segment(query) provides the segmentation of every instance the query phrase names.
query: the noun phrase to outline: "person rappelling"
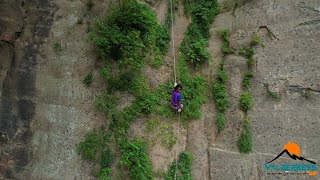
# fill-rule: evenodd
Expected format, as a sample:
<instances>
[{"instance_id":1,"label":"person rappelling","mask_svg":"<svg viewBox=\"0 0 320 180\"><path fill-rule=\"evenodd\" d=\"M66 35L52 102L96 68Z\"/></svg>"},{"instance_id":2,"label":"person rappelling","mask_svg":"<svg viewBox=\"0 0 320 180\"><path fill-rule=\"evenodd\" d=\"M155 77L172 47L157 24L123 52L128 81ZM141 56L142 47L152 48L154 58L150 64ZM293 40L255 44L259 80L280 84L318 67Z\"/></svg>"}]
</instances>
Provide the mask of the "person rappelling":
<instances>
[{"instance_id":1,"label":"person rappelling","mask_svg":"<svg viewBox=\"0 0 320 180\"><path fill-rule=\"evenodd\" d=\"M175 82L175 85L172 91L172 95L171 106L174 110L177 110L180 114L183 110L183 104L181 103L182 99L182 93L181 95L182 87L180 84L176 84Z\"/></svg>"}]
</instances>

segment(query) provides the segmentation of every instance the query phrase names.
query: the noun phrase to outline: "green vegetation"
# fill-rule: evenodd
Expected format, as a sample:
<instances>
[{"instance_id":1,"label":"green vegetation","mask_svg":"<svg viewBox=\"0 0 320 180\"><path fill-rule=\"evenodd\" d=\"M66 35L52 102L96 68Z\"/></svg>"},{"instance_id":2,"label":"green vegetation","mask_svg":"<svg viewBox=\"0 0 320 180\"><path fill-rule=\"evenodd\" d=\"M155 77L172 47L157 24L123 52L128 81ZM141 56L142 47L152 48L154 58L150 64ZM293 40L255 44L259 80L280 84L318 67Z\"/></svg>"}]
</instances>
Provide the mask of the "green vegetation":
<instances>
[{"instance_id":1,"label":"green vegetation","mask_svg":"<svg viewBox=\"0 0 320 180\"><path fill-rule=\"evenodd\" d=\"M168 124L162 124L164 125L160 126L160 130L161 144L162 146L170 150L171 148L172 150L173 145L175 145L177 141L177 136L175 136L172 125Z\"/></svg>"},{"instance_id":2,"label":"green vegetation","mask_svg":"<svg viewBox=\"0 0 320 180\"><path fill-rule=\"evenodd\" d=\"M56 43L58 42L54 43L53 48L54 49L56 53L60 53L62 50L62 44L60 43Z\"/></svg>"},{"instance_id":3,"label":"green vegetation","mask_svg":"<svg viewBox=\"0 0 320 180\"><path fill-rule=\"evenodd\" d=\"M109 148L110 138L111 137L109 133L104 131L104 127L99 128L101 129L95 130L87 134L84 140L77 145L77 149L78 153L82 155L83 159L92 161L96 163L96 164L100 164L100 171L98 174L98 178L101 179L110 179L109 175L111 174L111 165L114 161L115 157L113 150Z\"/></svg>"},{"instance_id":4,"label":"green vegetation","mask_svg":"<svg viewBox=\"0 0 320 180\"><path fill-rule=\"evenodd\" d=\"M254 56L254 46L261 45L262 45L262 41L259 35L255 34L254 34L250 43L250 47L244 47L240 49L239 54L240 54L244 55L247 59L247 63L248 69L243 78L242 85L245 92L242 93L240 97L240 107L247 115L247 111L251 109L252 107L252 97L250 93L248 91L250 86L250 82L253 77L253 73L252 69L254 64L253 54ZM252 149L252 138L250 122L249 118L246 116L243 121L243 128L240 136L238 140L238 145L240 152L245 153L249 153ZM269 90L269 86L265 85L267 90Z\"/></svg>"},{"instance_id":5,"label":"green vegetation","mask_svg":"<svg viewBox=\"0 0 320 180\"><path fill-rule=\"evenodd\" d=\"M257 34L254 34L252 37L252 39L250 45L251 47L259 45L264 46L262 42L262 41L261 37Z\"/></svg>"},{"instance_id":6,"label":"green vegetation","mask_svg":"<svg viewBox=\"0 0 320 180\"><path fill-rule=\"evenodd\" d=\"M204 93L206 92L206 83L204 78L199 75L195 75L193 78L191 74L188 67L186 61L183 60L185 59L180 59L179 63L178 64L178 77L180 78L181 82L185 88L183 88L183 93L184 113L182 113L182 118L183 120L190 119L197 119L200 117L201 113L201 105L204 103L205 97Z\"/></svg>"},{"instance_id":7,"label":"green vegetation","mask_svg":"<svg viewBox=\"0 0 320 180\"><path fill-rule=\"evenodd\" d=\"M252 71L247 71L244 75L242 83L242 87L246 90L248 90L250 86L250 82L253 77L253 75Z\"/></svg>"},{"instance_id":8,"label":"green vegetation","mask_svg":"<svg viewBox=\"0 0 320 180\"><path fill-rule=\"evenodd\" d=\"M209 53L206 49L210 35L209 32L210 24L213 22L214 18L219 12L217 0L185 0L183 1L185 8L185 13L192 16L192 23L188 27L185 33L185 37L181 45L180 49L183 55L184 60L189 61L196 66L210 59L211 58Z\"/></svg>"},{"instance_id":9,"label":"green vegetation","mask_svg":"<svg viewBox=\"0 0 320 180\"><path fill-rule=\"evenodd\" d=\"M225 120L226 122L225 118L225 114L223 113L218 113L216 120L217 128L218 128L218 132L222 132L225 128Z\"/></svg>"},{"instance_id":10,"label":"green vegetation","mask_svg":"<svg viewBox=\"0 0 320 180\"><path fill-rule=\"evenodd\" d=\"M241 153L248 153L252 151L252 136L250 124L250 120L248 118L244 118L243 123L243 127L242 132L239 138L238 142L238 146Z\"/></svg>"},{"instance_id":11,"label":"green vegetation","mask_svg":"<svg viewBox=\"0 0 320 180\"><path fill-rule=\"evenodd\" d=\"M226 85L225 85L228 78L228 74L227 73L224 69L224 62L223 60L217 72L217 77L213 85L213 95L218 113L216 120L216 122L218 129L219 132L223 131L225 127L225 116L224 114L226 110L229 105L229 98L227 92Z\"/></svg>"},{"instance_id":12,"label":"green vegetation","mask_svg":"<svg viewBox=\"0 0 320 180\"><path fill-rule=\"evenodd\" d=\"M146 56L146 52L151 50L155 51L157 37L156 35L156 31L159 26L157 23L155 13L150 8L143 4L133 0L126 0L119 8L114 10L104 19L97 21L96 26L90 37L97 45L99 54L106 59L114 59L121 65L130 66L138 69L142 67L145 62L144 57Z\"/></svg>"},{"instance_id":13,"label":"green vegetation","mask_svg":"<svg viewBox=\"0 0 320 180\"><path fill-rule=\"evenodd\" d=\"M185 151L181 153L179 157L179 161L177 162L175 161L172 163L170 165L164 179L167 180L176 180L174 179L183 180L190 180L192 179L191 174L191 170L192 160L193 158L191 153L187 151Z\"/></svg>"},{"instance_id":14,"label":"green vegetation","mask_svg":"<svg viewBox=\"0 0 320 180\"><path fill-rule=\"evenodd\" d=\"M246 113L250 108L251 110L252 104L252 97L250 93L248 92L243 92L240 97L240 105L241 109L245 111Z\"/></svg>"},{"instance_id":15,"label":"green vegetation","mask_svg":"<svg viewBox=\"0 0 320 180\"><path fill-rule=\"evenodd\" d=\"M152 144L160 140L162 146L170 150L175 145L177 141L177 137L174 133L174 129L172 124L158 121L160 120L155 119L151 119L147 121L145 127L147 133L150 133L148 140L149 138L149 140Z\"/></svg>"},{"instance_id":16,"label":"green vegetation","mask_svg":"<svg viewBox=\"0 0 320 180\"><path fill-rule=\"evenodd\" d=\"M82 82L83 82L83 84L87 87L88 87L92 84L93 80L93 76L91 72L85 76Z\"/></svg>"},{"instance_id":17,"label":"green vegetation","mask_svg":"<svg viewBox=\"0 0 320 180\"><path fill-rule=\"evenodd\" d=\"M133 179L137 180L148 179L152 179L153 174L151 162L147 152L147 147L145 143L140 139L137 139L133 140L125 140L121 141L120 145L121 149L121 155L120 164L128 167L130 174L130 178Z\"/></svg>"},{"instance_id":18,"label":"green vegetation","mask_svg":"<svg viewBox=\"0 0 320 180\"><path fill-rule=\"evenodd\" d=\"M225 30L222 30L219 32L222 40L222 45L221 50L224 55L226 55L234 52L234 51L230 46L229 37L230 39L230 31L227 29L223 29Z\"/></svg>"},{"instance_id":19,"label":"green vegetation","mask_svg":"<svg viewBox=\"0 0 320 180\"><path fill-rule=\"evenodd\" d=\"M248 59L253 57L254 53L254 51L252 47L248 48L249 47L244 47L239 50L239 54L243 55L248 58Z\"/></svg>"},{"instance_id":20,"label":"green vegetation","mask_svg":"<svg viewBox=\"0 0 320 180\"><path fill-rule=\"evenodd\" d=\"M100 75L104 78L107 83L107 90L101 95L96 98L96 105L101 112L105 113L110 121L109 130L110 137L108 143L101 143L101 139L95 137L80 143L80 146L85 157L99 156L95 161L101 165L100 171L97 175L99 179L110 179L111 171L108 167L112 162L110 156L111 151L103 148L111 147L117 149L120 164L129 170L131 179L151 179L153 170L147 152L147 144L139 139L128 139L128 130L130 125L137 117L155 112L157 107L162 106L164 102L160 100L167 92L160 92L160 88L152 91L146 80L141 74L140 68L145 64L145 57L150 56L158 57L165 54L168 48L168 43L170 39L167 31L164 27L157 24L155 13L150 8L145 5L133 0L127 0L118 8L113 9L108 16L98 21L89 38L96 43L100 57L104 60L105 66L100 71ZM116 109L118 101L116 94L118 91L123 92L125 91L135 96L135 99L130 106L120 110ZM175 142L175 137L169 127L161 129L166 135L163 141L164 146L171 147ZM111 71L111 65L114 61L119 69L116 74ZM86 144L94 147L92 148L84 148Z\"/></svg>"}]
</instances>

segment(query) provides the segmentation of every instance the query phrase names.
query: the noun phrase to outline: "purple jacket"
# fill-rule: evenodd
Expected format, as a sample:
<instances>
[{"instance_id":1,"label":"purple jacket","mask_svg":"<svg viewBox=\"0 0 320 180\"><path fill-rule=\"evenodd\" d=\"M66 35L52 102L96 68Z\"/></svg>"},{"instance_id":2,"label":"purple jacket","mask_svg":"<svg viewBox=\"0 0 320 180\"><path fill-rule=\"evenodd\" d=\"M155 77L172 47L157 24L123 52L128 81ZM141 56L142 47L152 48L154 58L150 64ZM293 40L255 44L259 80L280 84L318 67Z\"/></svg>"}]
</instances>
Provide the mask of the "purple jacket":
<instances>
[{"instance_id":1,"label":"purple jacket","mask_svg":"<svg viewBox=\"0 0 320 180\"><path fill-rule=\"evenodd\" d=\"M182 97L180 93L174 90L173 89L172 94L171 106L176 107L178 106L179 101L181 101Z\"/></svg>"}]
</instances>

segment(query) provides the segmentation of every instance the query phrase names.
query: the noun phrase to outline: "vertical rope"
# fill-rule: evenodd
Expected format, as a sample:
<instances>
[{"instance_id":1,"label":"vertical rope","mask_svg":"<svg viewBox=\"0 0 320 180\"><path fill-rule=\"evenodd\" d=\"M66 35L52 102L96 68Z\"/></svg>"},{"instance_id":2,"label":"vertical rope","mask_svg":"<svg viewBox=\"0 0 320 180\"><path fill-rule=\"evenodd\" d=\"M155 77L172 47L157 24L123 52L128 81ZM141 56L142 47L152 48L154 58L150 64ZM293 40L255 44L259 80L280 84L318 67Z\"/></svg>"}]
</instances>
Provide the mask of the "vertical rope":
<instances>
[{"instance_id":1,"label":"vertical rope","mask_svg":"<svg viewBox=\"0 0 320 180\"><path fill-rule=\"evenodd\" d=\"M175 47L175 43L174 26L173 9L173 0L170 0L171 22L171 28L172 44L173 57L174 65L174 84L178 83L177 82L176 67ZM175 175L175 180L177 179L178 164L177 149L175 152L176 165L175 170L176 168ZM179 112L178 129L178 134L179 136L180 128L180 119L181 115Z\"/></svg>"},{"instance_id":2,"label":"vertical rope","mask_svg":"<svg viewBox=\"0 0 320 180\"><path fill-rule=\"evenodd\" d=\"M174 36L175 38L174 33L174 26L173 22L174 24L173 11L173 5L172 1L174 0L170 0L171 12L171 28L172 44L173 55L174 63L174 83L178 82L176 80L176 66L175 51L175 45Z\"/></svg>"},{"instance_id":3,"label":"vertical rope","mask_svg":"<svg viewBox=\"0 0 320 180\"><path fill-rule=\"evenodd\" d=\"M171 8L170 6L171 16L171 28L172 44L173 57L174 63L174 84L178 83L177 82L176 70L176 66L175 49L175 43L174 39L175 37L174 32L174 28L173 11L173 3L172 1L174 0L170 0L170 4ZM175 180L177 179L177 174L178 168L177 163L178 165L177 151L176 149L175 154L176 161L176 165L175 170L176 168L175 175ZM179 113L178 130L178 135L179 133L179 125L180 117L180 113Z\"/></svg>"}]
</instances>

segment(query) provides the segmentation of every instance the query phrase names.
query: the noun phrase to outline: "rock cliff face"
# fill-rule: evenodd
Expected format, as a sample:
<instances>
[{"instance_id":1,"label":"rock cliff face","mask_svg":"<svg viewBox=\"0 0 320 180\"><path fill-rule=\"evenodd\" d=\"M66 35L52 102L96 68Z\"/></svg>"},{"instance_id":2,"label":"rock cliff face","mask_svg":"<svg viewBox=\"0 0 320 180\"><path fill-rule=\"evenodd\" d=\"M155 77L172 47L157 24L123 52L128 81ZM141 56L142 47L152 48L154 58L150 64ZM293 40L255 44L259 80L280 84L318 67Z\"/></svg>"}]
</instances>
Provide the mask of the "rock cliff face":
<instances>
[{"instance_id":1,"label":"rock cliff face","mask_svg":"<svg viewBox=\"0 0 320 180\"><path fill-rule=\"evenodd\" d=\"M94 96L101 92L103 82L99 78L96 66L94 46L87 40L86 35L96 17L103 14L109 6L106 1L96 0L92 10L88 10L87 1L81 0L57 0L53 1L37 0L26 1L22 0L0 0L0 179L92 179L92 165L82 161L76 152L75 146L88 131L99 126L104 119L93 107ZM227 111L227 127L223 133L218 134L214 123L216 114L214 104L209 100L203 107L203 116L197 121L191 122L179 135L179 142L174 149L187 149L194 154L192 173L194 179L272 179L277 177L265 174L264 163L280 153L284 144L290 141L298 143L303 157L319 162L320 158L319 150L320 144L320 49L320 0L244 0L238 1L235 10L218 15L211 27L212 36L208 47L213 57L215 63L202 68L201 72L213 80L216 69L222 56L220 50L221 41L216 32L221 29L227 28L231 30L231 47L239 48L248 44L253 33L261 35L264 46L255 48L255 56L254 77L249 91L253 94L254 108L247 113L251 120L253 140L253 152L249 154L240 154L236 143L242 127L243 114L238 105L240 95L243 90L241 84L246 67L246 59L237 55L225 56L225 67L229 74L228 88L231 104ZM166 169L166 164L172 161L174 153L151 147L150 154L155 168L162 170ZM155 78L150 80L152 87L169 79L172 53L170 50L165 60L169 68L163 67ZM176 22L177 28L177 41L181 41L183 33L189 21L183 15L180 7ZM91 89L86 89L80 81L92 70L95 80ZM162 20L167 8L166 3L152 2L152 4ZM269 90L280 95L281 99L276 100L269 96L266 86L268 84ZM133 126L132 134L141 129L140 122ZM153 69L147 69L146 74L154 74ZM290 176L290 179L301 179L301 176ZM282 158L280 162L288 159Z\"/></svg>"},{"instance_id":2,"label":"rock cliff face","mask_svg":"<svg viewBox=\"0 0 320 180\"><path fill-rule=\"evenodd\" d=\"M0 84L1 82L0 93L1 97L0 102L0 117L1 149L0 170L2 178L13 178L18 177L26 171L25 167L32 157L32 148L31 141L32 132L30 126L35 114L36 104L36 90L35 86L37 62L37 56L39 52L39 45L43 43L49 32L52 20L52 12L54 8L49 2L43 1L31 1L25 4L25 2L16 0L10 1L4 0L0 2L0 31L1 35L0 40L0 44L1 48L0 53L1 60L0 65Z\"/></svg>"}]
</instances>

